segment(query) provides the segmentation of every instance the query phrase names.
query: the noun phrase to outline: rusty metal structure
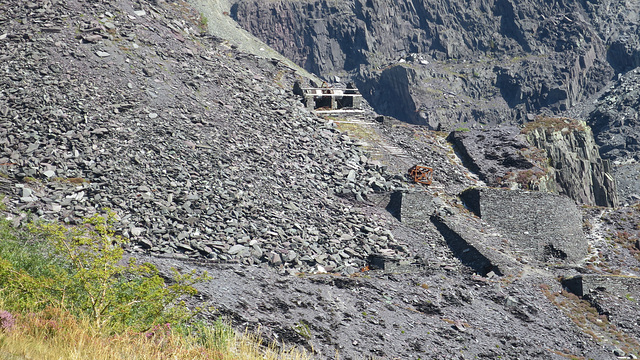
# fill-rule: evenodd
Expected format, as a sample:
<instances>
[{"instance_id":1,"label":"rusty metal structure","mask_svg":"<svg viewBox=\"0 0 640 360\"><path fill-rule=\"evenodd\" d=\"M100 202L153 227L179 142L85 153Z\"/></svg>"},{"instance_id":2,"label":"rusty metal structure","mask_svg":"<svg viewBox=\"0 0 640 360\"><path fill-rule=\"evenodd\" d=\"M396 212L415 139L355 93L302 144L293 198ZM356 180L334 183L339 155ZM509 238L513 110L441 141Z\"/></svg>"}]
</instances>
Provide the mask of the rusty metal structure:
<instances>
[{"instance_id":1,"label":"rusty metal structure","mask_svg":"<svg viewBox=\"0 0 640 360\"><path fill-rule=\"evenodd\" d=\"M425 185L429 185L432 183L433 175L433 168L419 165L416 165L408 170L409 175L414 182Z\"/></svg>"}]
</instances>

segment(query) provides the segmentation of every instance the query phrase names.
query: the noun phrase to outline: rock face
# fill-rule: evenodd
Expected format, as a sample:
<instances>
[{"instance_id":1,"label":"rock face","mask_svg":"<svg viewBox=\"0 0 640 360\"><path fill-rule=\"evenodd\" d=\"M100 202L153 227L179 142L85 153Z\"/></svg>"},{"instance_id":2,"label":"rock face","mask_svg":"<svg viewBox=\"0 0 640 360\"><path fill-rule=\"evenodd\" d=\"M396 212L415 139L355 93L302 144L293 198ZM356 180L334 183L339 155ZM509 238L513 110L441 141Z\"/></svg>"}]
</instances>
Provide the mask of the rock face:
<instances>
[{"instance_id":1,"label":"rock face","mask_svg":"<svg viewBox=\"0 0 640 360\"><path fill-rule=\"evenodd\" d=\"M582 111L581 115L585 117L589 125L593 130L596 141L599 146L602 157L614 161L613 174L617 184L621 202L634 203L640 200L640 167L638 163L640 153L640 68L636 68L618 76L617 80L600 95L593 105ZM634 60L627 58L624 62L631 64Z\"/></svg>"},{"instance_id":2,"label":"rock face","mask_svg":"<svg viewBox=\"0 0 640 360\"><path fill-rule=\"evenodd\" d=\"M587 121L593 130L597 142L601 149L602 158L623 160L633 158L640 161L640 73L640 69L634 69L619 77L617 81L599 97L593 109L587 116Z\"/></svg>"},{"instance_id":3,"label":"rock face","mask_svg":"<svg viewBox=\"0 0 640 360\"><path fill-rule=\"evenodd\" d=\"M546 120L542 120L539 126L535 125L530 129L524 128L528 139L534 146L546 151L560 192L582 204L590 204L602 206L614 207L618 206L618 198L614 179L609 161L601 159L590 128L584 122L563 120L551 120L553 124L544 124Z\"/></svg>"},{"instance_id":4,"label":"rock face","mask_svg":"<svg viewBox=\"0 0 640 360\"><path fill-rule=\"evenodd\" d=\"M616 1L594 2L533 2L521 0L457 1L425 0L418 1L364 0L345 2L318 0L312 2L239 0L230 13L240 25L295 61L306 69L328 78L335 74L355 78L374 107L382 113L396 116L406 121L450 129L465 123L490 124L500 122L522 120L527 113L558 113L566 110L603 88L615 72L626 71L638 62L639 46L636 21L640 6Z\"/></svg>"},{"instance_id":5,"label":"rock face","mask_svg":"<svg viewBox=\"0 0 640 360\"><path fill-rule=\"evenodd\" d=\"M510 239L510 244L517 250L529 257L542 261L561 261L576 262L584 258L587 252L587 246L582 229L582 217L574 202L567 197L548 193L485 188L473 188L463 192L461 196L466 205L479 217L497 228Z\"/></svg>"},{"instance_id":6,"label":"rock face","mask_svg":"<svg viewBox=\"0 0 640 360\"><path fill-rule=\"evenodd\" d=\"M474 130L454 131L449 134L448 139L457 151L466 167L478 175L488 186L495 187L521 188L541 191L558 192L558 185L553 177L549 175L549 170L546 154L544 150L532 147L525 135L521 134L521 129L514 126L502 126L496 128L484 130Z\"/></svg>"},{"instance_id":7,"label":"rock face","mask_svg":"<svg viewBox=\"0 0 640 360\"><path fill-rule=\"evenodd\" d=\"M601 159L591 131L584 122L562 119L542 118L534 122L527 123L523 131L515 127L501 127L488 130L454 131L447 137L458 151L466 166L490 186L527 189L564 194L581 204L615 207L619 202L615 183L609 161Z\"/></svg>"},{"instance_id":8,"label":"rock face","mask_svg":"<svg viewBox=\"0 0 640 360\"><path fill-rule=\"evenodd\" d=\"M632 161L621 163L615 161L613 168L613 174L618 191L619 199L621 204L633 204L640 201L640 162Z\"/></svg>"}]
</instances>

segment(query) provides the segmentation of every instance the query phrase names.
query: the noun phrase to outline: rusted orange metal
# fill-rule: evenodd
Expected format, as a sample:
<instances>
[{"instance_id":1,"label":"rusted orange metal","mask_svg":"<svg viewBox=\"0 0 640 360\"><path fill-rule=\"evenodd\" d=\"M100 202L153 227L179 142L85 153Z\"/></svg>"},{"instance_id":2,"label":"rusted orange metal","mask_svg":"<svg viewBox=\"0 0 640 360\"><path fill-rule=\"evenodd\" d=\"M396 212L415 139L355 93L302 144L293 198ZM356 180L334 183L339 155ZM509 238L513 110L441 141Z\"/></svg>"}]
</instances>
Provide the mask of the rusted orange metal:
<instances>
[{"instance_id":1,"label":"rusted orange metal","mask_svg":"<svg viewBox=\"0 0 640 360\"><path fill-rule=\"evenodd\" d=\"M430 185L432 183L433 169L425 166L416 165L409 169L409 174L414 182L426 185Z\"/></svg>"}]
</instances>

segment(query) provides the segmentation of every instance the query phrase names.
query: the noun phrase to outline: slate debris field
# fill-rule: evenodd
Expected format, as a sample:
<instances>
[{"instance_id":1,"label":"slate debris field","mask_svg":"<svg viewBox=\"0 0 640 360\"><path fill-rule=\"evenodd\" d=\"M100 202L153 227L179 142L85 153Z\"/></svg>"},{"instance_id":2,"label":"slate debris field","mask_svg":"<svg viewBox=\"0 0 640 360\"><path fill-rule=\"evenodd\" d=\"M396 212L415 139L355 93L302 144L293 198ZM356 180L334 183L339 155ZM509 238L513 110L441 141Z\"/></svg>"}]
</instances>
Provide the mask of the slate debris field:
<instances>
[{"instance_id":1,"label":"slate debris field","mask_svg":"<svg viewBox=\"0 0 640 360\"><path fill-rule=\"evenodd\" d=\"M587 273L638 276L639 262L632 247L615 242L611 236L624 230L637 239L636 208L577 207L583 216L571 216L572 229L583 229L586 258L571 262L537 260L531 253L512 251L512 237L470 212L458 194L472 186L485 187L487 167L470 173L443 133L429 130L451 112L440 112L428 126L411 125L373 112L368 106L362 118L350 119L374 124L347 126L335 118L321 118L309 113L291 91L295 81L307 81L279 60L243 53L231 42L206 34L201 14L185 2L133 0L111 1L56 0L34 1L0 0L0 187L7 216L18 226L35 217L72 224L107 207L118 213L117 233L132 239L127 254L156 264L164 274L173 266L182 271L208 270L214 279L200 286L200 296L192 305L211 305L217 309L210 318L224 317L238 329L259 331L268 340L308 348L319 359L385 358L422 359L522 358L563 359L572 356L599 359L634 358L640 351L636 341L638 304L606 289L577 304L606 315L619 333L595 329L595 338L552 299L566 299L559 278ZM460 254L471 253L471 243L504 267L504 273L474 271ZM406 171L416 163L434 168L433 183L427 187L407 182ZM406 266L407 271L361 271L376 253ZM407 194L403 222L386 210L392 196ZM511 204L509 212L526 211L540 204ZM572 29L584 29L584 23L552 18ZM574 94L576 101L601 88L597 85ZM498 46L507 52L517 39L504 38ZM456 246L441 224L456 232ZM446 99L459 102L468 98L447 95ZM632 201L634 192L629 189L624 201ZM309 328L305 336L299 330L303 323Z\"/></svg>"},{"instance_id":2,"label":"slate debris field","mask_svg":"<svg viewBox=\"0 0 640 360\"><path fill-rule=\"evenodd\" d=\"M320 264L326 271L353 272L364 266L367 255L385 249L403 252L402 247L384 225L366 217L360 209L331 195L353 196L361 201L374 191L388 191L403 185L383 173L379 163L370 162L354 141L303 109L301 103L290 95L295 73L278 62L239 53L226 44L201 32L194 20L199 15L188 9L127 4L114 10L108 4L75 2L64 4L20 2L4 14L3 71L10 75L3 79L0 101L2 144L0 160L19 200L11 205L17 209L33 211L39 215L71 222L107 207L123 215L119 231L139 246L156 253L250 264L264 262L315 272ZM326 218L338 218L341 222L326 222Z\"/></svg>"}]
</instances>

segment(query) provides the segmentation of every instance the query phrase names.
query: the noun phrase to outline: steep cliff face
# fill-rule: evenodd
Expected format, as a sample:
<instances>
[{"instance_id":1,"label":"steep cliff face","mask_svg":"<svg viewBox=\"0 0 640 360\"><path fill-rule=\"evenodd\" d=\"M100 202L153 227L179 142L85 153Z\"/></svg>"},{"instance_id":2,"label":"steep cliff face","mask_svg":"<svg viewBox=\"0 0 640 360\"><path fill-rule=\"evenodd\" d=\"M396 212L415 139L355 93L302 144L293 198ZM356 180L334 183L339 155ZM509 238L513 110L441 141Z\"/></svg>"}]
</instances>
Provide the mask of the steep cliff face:
<instances>
[{"instance_id":1,"label":"steep cliff face","mask_svg":"<svg viewBox=\"0 0 640 360\"><path fill-rule=\"evenodd\" d=\"M360 78L356 83L362 94L368 99L369 103L377 104L377 112L398 118L414 124L423 124L425 123L417 111L416 96L414 92L418 74L414 68L402 66L393 66L378 72L372 73L367 73L365 77Z\"/></svg>"},{"instance_id":2,"label":"steep cliff face","mask_svg":"<svg viewBox=\"0 0 640 360\"><path fill-rule=\"evenodd\" d=\"M535 146L546 151L555 179L563 193L577 201L578 203L614 207L618 205L618 199L614 179L611 174L612 170L609 161L601 159L591 129L583 122L555 119L540 122L540 126L525 130L528 140Z\"/></svg>"},{"instance_id":3,"label":"steep cliff face","mask_svg":"<svg viewBox=\"0 0 640 360\"><path fill-rule=\"evenodd\" d=\"M636 68L619 77L613 86L603 93L597 101L593 110L587 116L588 124L592 127L598 143L602 148L602 155L606 158L633 158L640 150L640 68Z\"/></svg>"},{"instance_id":4,"label":"steep cliff face","mask_svg":"<svg viewBox=\"0 0 640 360\"><path fill-rule=\"evenodd\" d=\"M638 161L640 157L640 68L636 68L619 76L614 84L605 91L594 103L593 107L582 113L593 130L596 141L601 148L602 157L613 160L615 165L613 174L616 180L620 197L622 202L631 203L637 202L640 198L640 165ZM627 61L633 61L629 57Z\"/></svg>"},{"instance_id":5,"label":"steep cliff face","mask_svg":"<svg viewBox=\"0 0 640 360\"><path fill-rule=\"evenodd\" d=\"M362 0L339 2L326 0L304 1L272 1L240 0L232 9L232 16L242 25L311 70L322 73L341 69L350 70L361 64L374 64L376 58L387 60L414 53L425 53L436 59L471 59L482 53L502 54L531 53L543 54L556 51L564 51L587 45L596 41L585 20L587 10L577 5L558 3L534 3L526 1L493 0L463 1L424 0L420 1Z\"/></svg>"},{"instance_id":6,"label":"steep cliff face","mask_svg":"<svg viewBox=\"0 0 640 360\"><path fill-rule=\"evenodd\" d=\"M452 1L434 0L357 0L350 2L337 2L326 0L302 1L281 0L277 1L240 0L232 8L232 15L239 24L308 70L328 78L334 75L349 77L370 88L368 99L378 112L397 116L406 121L451 129L470 122L485 124L522 121L528 113L557 114L570 108L602 88L615 72L624 71L638 63L639 48L636 21L640 5L620 1L588 2L573 2L506 0ZM410 77L408 96L416 109L402 111L395 96L389 96L389 81L384 77L385 68L399 64L413 68L415 76ZM440 84L443 77L453 81L454 86ZM399 77L400 86L405 86L407 78ZM444 100L442 95L451 94L454 98Z\"/></svg>"}]
</instances>

